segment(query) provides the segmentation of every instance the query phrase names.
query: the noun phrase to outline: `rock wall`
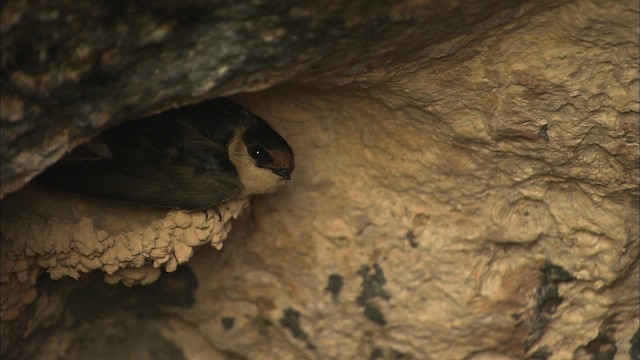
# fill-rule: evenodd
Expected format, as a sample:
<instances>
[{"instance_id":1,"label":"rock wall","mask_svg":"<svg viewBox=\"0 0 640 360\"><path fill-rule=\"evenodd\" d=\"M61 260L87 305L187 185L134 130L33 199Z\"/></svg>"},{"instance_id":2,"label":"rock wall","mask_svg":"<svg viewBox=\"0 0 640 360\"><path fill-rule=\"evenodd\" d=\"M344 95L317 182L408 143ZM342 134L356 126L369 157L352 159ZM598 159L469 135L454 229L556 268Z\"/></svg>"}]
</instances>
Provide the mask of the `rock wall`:
<instances>
[{"instance_id":1,"label":"rock wall","mask_svg":"<svg viewBox=\"0 0 640 360\"><path fill-rule=\"evenodd\" d=\"M206 246L196 251L187 265L149 285L129 288L104 284L88 275L77 281L40 279L37 298L18 319L3 324L3 353L13 358L72 359L136 355L141 358L204 359L637 359L640 345L638 242L638 4L629 2L581 0L561 4L531 3L493 11L474 26L477 31L450 31L453 36L431 44L418 26L407 31L414 47L394 48L390 42L343 68L302 72L287 82L261 91L237 95L235 99L272 124L294 148L297 163L293 181L279 194L256 199L236 222L221 252ZM140 335L137 342L123 335L132 332ZM122 345L124 354L112 351L115 343Z\"/></svg>"}]
</instances>

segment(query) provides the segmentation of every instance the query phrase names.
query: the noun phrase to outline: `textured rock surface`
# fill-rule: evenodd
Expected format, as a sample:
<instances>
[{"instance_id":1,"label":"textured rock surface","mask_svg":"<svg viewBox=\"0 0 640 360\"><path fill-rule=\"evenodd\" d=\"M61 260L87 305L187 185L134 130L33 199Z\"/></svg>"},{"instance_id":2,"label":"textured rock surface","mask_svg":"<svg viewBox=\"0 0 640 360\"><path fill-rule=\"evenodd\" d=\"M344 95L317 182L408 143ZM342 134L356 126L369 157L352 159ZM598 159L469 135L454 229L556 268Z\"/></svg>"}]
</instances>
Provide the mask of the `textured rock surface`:
<instances>
[{"instance_id":1,"label":"textured rock surface","mask_svg":"<svg viewBox=\"0 0 640 360\"><path fill-rule=\"evenodd\" d=\"M38 352L38 358L82 358L99 339L123 340L116 335L128 329L149 337L161 335L165 353L192 359L637 359L639 338L638 301L638 7L630 2L583 0L548 9L542 4L532 4L493 16L508 20L435 43L424 42L420 52L407 54L388 43L388 62L363 62L346 70L303 74L286 84L237 98L252 111L270 121L295 149L297 162L293 182L279 194L256 201L249 214L240 218L221 252L202 249L188 262L199 285L193 286L190 276L159 278L168 284L134 287L131 291L167 294L150 309L145 297L124 291L83 302L80 294L112 292L112 288L82 282L69 285L42 285L41 295L25 313L35 319L25 325L20 318L3 327L32 336L14 342L10 355ZM78 299L87 309L60 306L62 299ZM153 353L154 347L141 339L139 347ZM109 348L100 343L93 349L99 354ZM180 296L193 296L193 301L172 301ZM101 336L88 335L89 329L100 329ZM49 331L33 332L38 326ZM136 316L135 324L125 314Z\"/></svg>"}]
</instances>

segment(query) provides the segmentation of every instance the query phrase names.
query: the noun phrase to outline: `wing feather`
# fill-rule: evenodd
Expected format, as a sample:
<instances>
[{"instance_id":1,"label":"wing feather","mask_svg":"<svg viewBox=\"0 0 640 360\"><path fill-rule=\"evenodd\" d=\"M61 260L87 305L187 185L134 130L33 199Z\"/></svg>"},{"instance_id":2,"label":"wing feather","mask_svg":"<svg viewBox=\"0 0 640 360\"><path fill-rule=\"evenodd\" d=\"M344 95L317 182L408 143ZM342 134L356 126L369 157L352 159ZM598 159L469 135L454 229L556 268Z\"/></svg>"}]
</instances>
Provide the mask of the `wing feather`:
<instances>
[{"instance_id":1,"label":"wing feather","mask_svg":"<svg viewBox=\"0 0 640 360\"><path fill-rule=\"evenodd\" d=\"M241 185L236 171L228 157L227 144L217 143L205 137L187 123L175 119L162 118L135 121L107 131L97 139L101 144L99 148L107 147L109 151L98 154L93 158L84 157L79 160L70 159L61 161L45 171L35 181L64 190L88 195L169 208L180 208L188 210L199 210L213 207L231 198L240 192Z\"/></svg>"}]
</instances>

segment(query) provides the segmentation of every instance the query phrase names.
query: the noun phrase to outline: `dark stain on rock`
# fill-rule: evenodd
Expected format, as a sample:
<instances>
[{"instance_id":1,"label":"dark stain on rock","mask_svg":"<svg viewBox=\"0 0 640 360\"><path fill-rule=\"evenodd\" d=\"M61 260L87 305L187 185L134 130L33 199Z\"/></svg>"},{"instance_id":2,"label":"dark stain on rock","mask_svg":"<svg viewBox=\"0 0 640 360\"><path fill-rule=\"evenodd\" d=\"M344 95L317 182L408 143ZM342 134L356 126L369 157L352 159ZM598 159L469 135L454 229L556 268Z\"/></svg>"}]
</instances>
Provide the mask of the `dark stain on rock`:
<instances>
[{"instance_id":1,"label":"dark stain on rock","mask_svg":"<svg viewBox=\"0 0 640 360\"><path fill-rule=\"evenodd\" d=\"M583 348L586 352L591 355L591 360L613 360L617 352L617 348L614 341L611 337L601 331L598 335L585 346Z\"/></svg>"},{"instance_id":2,"label":"dark stain on rock","mask_svg":"<svg viewBox=\"0 0 640 360\"><path fill-rule=\"evenodd\" d=\"M387 291L383 288L386 283L386 279L382 268L377 263L373 265L374 273L370 274L370 267L364 264L358 272L358 274L363 278L362 289L356 300L359 305L364 306L366 305L368 301L376 297L380 297L386 300L390 299L390 296Z\"/></svg>"},{"instance_id":3,"label":"dark stain on rock","mask_svg":"<svg viewBox=\"0 0 640 360\"><path fill-rule=\"evenodd\" d=\"M405 353L393 348L390 348L391 358L395 360L401 360L413 358L411 356Z\"/></svg>"},{"instance_id":4,"label":"dark stain on rock","mask_svg":"<svg viewBox=\"0 0 640 360\"><path fill-rule=\"evenodd\" d=\"M412 248L417 248L418 246L418 244L416 240L416 236L413 230L408 230L405 235L405 237L408 241Z\"/></svg>"},{"instance_id":5,"label":"dark stain on rock","mask_svg":"<svg viewBox=\"0 0 640 360\"><path fill-rule=\"evenodd\" d=\"M369 304L366 304L364 310L364 316L368 319L374 323L379 325L382 326L386 325L386 321L383 314L382 313L378 308L373 305Z\"/></svg>"},{"instance_id":6,"label":"dark stain on rock","mask_svg":"<svg viewBox=\"0 0 640 360\"><path fill-rule=\"evenodd\" d=\"M389 359L390 360L407 360L415 358L409 354L405 353L393 348L388 348L385 352L385 350L379 347L374 347L369 357L369 360Z\"/></svg>"},{"instance_id":7,"label":"dark stain on rock","mask_svg":"<svg viewBox=\"0 0 640 360\"><path fill-rule=\"evenodd\" d=\"M531 355L528 359L529 360L546 360L554 353L547 347L549 346L544 345L539 348L534 352Z\"/></svg>"},{"instance_id":8,"label":"dark stain on rock","mask_svg":"<svg viewBox=\"0 0 640 360\"><path fill-rule=\"evenodd\" d=\"M527 321L529 335L524 344L524 351L528 352L533 346L543 335L552 316L556 311L559 305L563 302L563 298L559 296L558 287L559 283L569 282L575 280L575 277L561 267L553 264L547 261L540 268L541 273L538 286L535 291L536 305L532 316Z\"/></svg>"},{"instance_id":9,"label":"dark stain on rock","mask_svg":"<svg viewBox=\"0 0 640 360\"><path fill-rule=\"evenodd\" d=\"M253 325L258 333L264 336L270 331L270 327L274 325L271 321L271 320L265 317L261 314L259 314L254 318L253 319Z\"/></svg>"},{"instance_id":10,"label":"dark stain on rock","mask_svg":"<svg viewBox=\"0 0 640 360\"><path fill-rule=\"evenodd\" d=\"M377 348L377 347L373 349L370 356L369 355L369 360L377 360L383 358L384 354L383 350L381 348Z\"/></svg>"},{"instance_id":11,"label":"dark stain on rock","mask_svg":"<svg viewBox=\"0 0 640 360\"><path fill-rule=\"evenodd\" d=\"M549 125L545 124L541 126L538 132L538 134L541 138L542 137L545 142L549 142L548 130L548 126Z\"/></svg>"},{"instance_id":12,"label":"dark stain on rock","mask_svg":"<svg viewBox=\"0 0 640 360\"><path fill-rule=\"evenodd\" d=\"M372 266L374 271L371 275L369 266L365 265L357 272L363 278L362 289L359 295L356 299L357 304L364 308L364 316L371 321L382 326L386 324L386 321L383 314L376 306L371 303L371 300L378 297L388 300L390 297L389 293L383 288L386 283L387 282L382 269L377 263Z\"/></svg>"},{"instance_id":13,"label":"dark stain on rock","mask_svg":"<svg viewBox=\"0 0 640 360\"><path fill-rule=\"evenodd\" d=\"M293 337L302 340L308 340L308 335L300 326L300 312L297 311L291 308L287 308L284 312L283 316L280 320L280 323L283 327L288 328Z\"/></svg>"},{"instance_id":14,"label":"dark stain on rock","mask_svg":"<svg viewBox=\"0 0 640 360\"><path fill-rule=\"evenodd\" d=\"M637 331L630 341L631 345L630 352L630 359L633 360L640 360L640 329L637 330Z\"/></svg>"},{"instance_id":15,"label":"dark stain on rock","mask_svg":"<svg viewBox=\"0 0 640 360\"><path fill-rule=\"evenodd\" d=\"M225 330L229 330L232 329L235 323L235 319L232 317L225 317L221 318L221 323L222 325Z\"/></svg>"},{"instance_id":16,"label":"dark stain on rock","mask_svg":"<svg viewBox=\"0 0 640 360\"><path fill-rule=\"evenodd\" d=\"M337 274L333 274L328 277L328 282L325 291L330 292L332 296L333 301L336 302L339 300L339 296L341 292L343 285L343 278L341 275Z\"/></svg>"},{"instance_id":17,"label":"dark stain on rock","mask_svg":"<svg viewBox=\"0 0 640 360\"><path fill-rule=\"evenodd\" d=\"M300 312L297 311L291 308L287 308L284 312L283 316L280 320L280 323L283 327L288 328L293 337L297 339L301 340L305 342L308 349L313 350L317 349L313 343L309 341L309 337L307 333L301 328L300 323Z\"/></svg>"}]
</instances>

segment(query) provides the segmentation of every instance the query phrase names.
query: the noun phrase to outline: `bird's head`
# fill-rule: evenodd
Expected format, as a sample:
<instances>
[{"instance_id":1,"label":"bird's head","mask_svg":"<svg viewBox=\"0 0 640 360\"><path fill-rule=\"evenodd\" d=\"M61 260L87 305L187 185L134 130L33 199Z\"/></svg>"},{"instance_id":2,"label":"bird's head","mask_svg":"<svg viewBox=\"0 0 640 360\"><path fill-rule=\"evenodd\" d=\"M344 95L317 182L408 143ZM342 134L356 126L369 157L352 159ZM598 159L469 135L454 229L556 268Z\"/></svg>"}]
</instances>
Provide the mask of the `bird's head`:
<instances>
[{"instance_id":1,"label":"bird's head","mask_svg":"<svg viewBox=\"0 0 640 360\"><path fill-rule=\"evenodd\" d=\"M282 187L289 180L294 169L294 155L292 149L285 140L262 119L256 118L258 120L233 140L230 146L230 157L236 168L244 188L245 195L273 193Z\"/></svg>"},{"instance_id":2,"label":"bird's head","mask_svg":"<svg viewBox=\"0 0 640 360\"><path fill-rule=\"evenodd\" d=\"M243 140L249 156L254 160L255 166L268 170L289 181L294 168L294 155L292 150L286 141L274 130L266 123L266 122L262 121L246 130L243 136Z\"/></svg>"}]
</instances>

